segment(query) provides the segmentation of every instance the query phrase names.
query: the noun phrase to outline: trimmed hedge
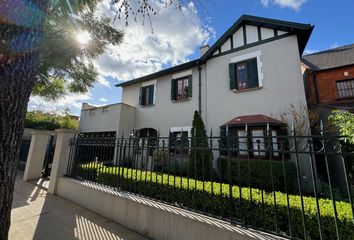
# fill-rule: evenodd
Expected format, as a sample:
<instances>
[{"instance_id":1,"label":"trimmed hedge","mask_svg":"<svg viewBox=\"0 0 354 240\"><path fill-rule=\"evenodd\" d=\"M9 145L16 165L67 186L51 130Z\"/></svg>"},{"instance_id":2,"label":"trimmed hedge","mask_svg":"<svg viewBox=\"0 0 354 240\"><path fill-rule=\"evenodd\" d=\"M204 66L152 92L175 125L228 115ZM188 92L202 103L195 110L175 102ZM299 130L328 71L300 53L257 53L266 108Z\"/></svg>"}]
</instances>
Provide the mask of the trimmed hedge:
<instances>
[{"instance_id":1,"label":"trimmed hedge","mask_svg":"<svg viewBox=\"0 0 354 240\"><path fill-rule=\"evenodd\" d=\"M276 232L276 227L275 216L277 216L277 228L279 234L290 235L289 228L287 201L286 194L279 192L275 192L276 208L274 206L274 195L258 189L240 188L232 185L231 192L228 184L223 184L216 182L204 182L192 179L159 173L126 168L109 167L99 164L85 164L78 167L78 177L113 187L118 187L123 190L125 190L170 203L183 207L205 212L212 215L227 218L237 219L245 224L263 228L269 231ZM352 222L351 207L349 203L336 201L339 230L342 239L354 239L354 223ZM315 198L311 197L304 197L305 226L308 239L319 239L319 234L317 218L316 203ZM323 239L336 239L332 201L328 199L319 199L319 203L321 214L321 221L323 232ZM293 237L304 238L303 231L300 197L295 195L289 195L289 202L290 224Z\"/></svg>"},{"instance_id":2,"label":"trimmed hedge","mask_svg":"<svg viewBox=\"0 0 354 240\"><path fill-rule=\"evenodd\" d=\"M239 181L241 178L241 186L262 189L266 191L273 191L272 182L270 163L270 160L258 160L252 159L248 160L242 159L239 160L240 164L240 179L238 172L238 160L233 158L230 159L231 171L231 181L233 185L240 185ZM283 162L280 160L273 160L272 165L274 189L285 193L285 185L283 167ZM294 163L290 161L284 161L288 193L297 193L296 184L296 167ZM219 178L223 180L224 183L229 183L228 158L219 158L218 161Z\"/></svg>"}]
</instances>

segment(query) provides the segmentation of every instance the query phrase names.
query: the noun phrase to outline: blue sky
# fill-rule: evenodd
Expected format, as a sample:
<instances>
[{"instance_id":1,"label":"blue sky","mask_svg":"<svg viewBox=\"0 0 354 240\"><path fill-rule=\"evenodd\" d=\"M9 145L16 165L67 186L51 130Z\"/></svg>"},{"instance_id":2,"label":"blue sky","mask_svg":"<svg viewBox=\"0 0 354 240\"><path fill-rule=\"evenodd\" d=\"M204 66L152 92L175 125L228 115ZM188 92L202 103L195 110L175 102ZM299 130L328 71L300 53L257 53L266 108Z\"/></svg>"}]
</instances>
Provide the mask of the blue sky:
<instances>
[{"instance_id":1,"label":"blue sky","mask_svg":"<svg viewBox=\"0 0 354 240\"><path fill-rule=\"evenodd\" d=\"M96 67L101 75L100 80L91 90L88 94L80 95L72 95L55 103L49 103L37 97L32 97L28 109L41 109L47 111L69 107L72 113L79 115L81 102L86 102L96 105L110 104L120 102L122 90L113 86L120 81L124 81L172 66L199 57L199 47L206 43L212 45L242 14L246 14L311 24L316 26L304 52L310 53L348 44L354 43L354 22L353 18L354 0L339 0L335 1L323 0L196 0L202 3L197 5L190 4L185 7L182 14L173 9L166 10L153 19L153 34L151 27L140 23L126 27L117 22L116 27L125 32L125 43L118 47L112 47L102 56L97 61ZM108 0L104 0L105 3L99 6L98 15L112 16L114 12ZM145 33L145 38L141 37Z\"/></svg>"}]
</instances>

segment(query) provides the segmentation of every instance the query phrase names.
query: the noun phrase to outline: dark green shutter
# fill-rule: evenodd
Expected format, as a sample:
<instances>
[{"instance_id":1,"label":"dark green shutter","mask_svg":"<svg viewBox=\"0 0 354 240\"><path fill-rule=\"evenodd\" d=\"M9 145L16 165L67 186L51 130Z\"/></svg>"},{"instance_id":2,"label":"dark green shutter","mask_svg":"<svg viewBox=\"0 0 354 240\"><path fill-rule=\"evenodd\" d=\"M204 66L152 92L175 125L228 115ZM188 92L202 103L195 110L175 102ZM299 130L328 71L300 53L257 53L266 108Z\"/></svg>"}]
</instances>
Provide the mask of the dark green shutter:
<instances>
[{"instance_id":1,"label":"dark green shutter","mask_svg":"<svg viewBox=\"0 0 354 240\"><path fill-rule=\"evenodd\" d=\"M191 99L192 95L192 75L189 75L188 78L188 95Z\"/></svg>"},{"instance_id":2,"label":"dark green shutter","mask_svg":"<svg viewBox=\"0 0 354 240\"><path fill-rule=\"evenodd\" d=\"M142 93L143 88L141 87L140 86L139 100L139 104L142 105L143 105L143 101L142 103L143 100Z\"/></svg>"},{"instance_id":3,"label":"dark green shutter","mask_svg":"<svg viewBox=\"0 0 354 240\"><path fill-rule=\"evenodd\" d=\"M153 102L154 98L154 85L150 86L149 85L149 90L148 103L149 105L154 104L154 100Z\"/></svg>"},{"instance_id":4,"label":"dark green shutter","mask_svg":"<svg viewBox=\"0 0 354 240\"><path fill-rule=\"evenodd\" d=\"M250 83L248 87L252 88L255 87L259 87L258 78L257 60L258 59L254 58L247 61L247 69L249 81Z\"/></svg>"},{"instance_id":5,"label":"dark green shutter","mask_svg":"<svg viewBox=\"0 0 354 240\"><path fill-rule=\"evenodd\" d=\"M171 99L172 101L176 100L176 95L175 97L176 90L175 92L176 85L175 87L176 83L175 85L175 79L172 79L171 82Z\"/></svg>"},{"instance_id":6,"label":"dark green shutter","mask_svg":"<svg viewBox=\"0 0 354 240\"><path fill-rule=\"evenodd\" d=\"M229 76L230 80L229 78L230 88L231 90L236 89L236 78L237 80L235 68L236 64L234 63L230 63L229 66Z\"/></svg>"}]
</instances>

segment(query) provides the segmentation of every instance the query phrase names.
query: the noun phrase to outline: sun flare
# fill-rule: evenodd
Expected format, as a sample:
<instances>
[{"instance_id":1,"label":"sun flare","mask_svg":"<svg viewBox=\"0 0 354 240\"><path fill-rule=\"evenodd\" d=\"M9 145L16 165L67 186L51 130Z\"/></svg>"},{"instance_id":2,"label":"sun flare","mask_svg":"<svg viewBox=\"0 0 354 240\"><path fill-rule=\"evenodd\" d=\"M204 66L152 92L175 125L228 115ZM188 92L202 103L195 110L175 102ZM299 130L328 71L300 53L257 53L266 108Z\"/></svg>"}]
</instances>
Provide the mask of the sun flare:
<instances>
[{"instance_id":1,"label":"sun flare","mask_svg":"<svg viewBox=\"0 0 354 240\"><path fill-rule=\"evenodd\" d=\"M80 44L84 45L88 44L91 39L91 36L89 32L85 31L81 31L76 34L76 39Z\"/></svg>"}]
</instances>

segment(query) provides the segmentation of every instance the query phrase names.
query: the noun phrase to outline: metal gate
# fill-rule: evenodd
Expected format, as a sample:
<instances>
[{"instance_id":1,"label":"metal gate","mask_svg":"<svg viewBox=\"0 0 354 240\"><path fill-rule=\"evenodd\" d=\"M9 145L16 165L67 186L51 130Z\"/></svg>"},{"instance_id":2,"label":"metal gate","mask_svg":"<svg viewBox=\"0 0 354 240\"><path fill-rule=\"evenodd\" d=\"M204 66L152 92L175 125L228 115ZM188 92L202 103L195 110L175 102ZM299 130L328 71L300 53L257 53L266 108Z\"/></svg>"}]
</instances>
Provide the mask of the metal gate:
<instances>
[{"instance_id":1,"label":"metal gate","mask_svg":"<svg viewBox=\"0 0 354 240\"><path fill-rule=\"evenodd\" d=\"M52 165L54 154L55 147L55 143L54 134L51 134L47 145L45 156L43 164L42 175L41 173L41 178L46 178L50 176Z\"/></svg>"},{"instance_id":2,"label":"metal gate","mask_svg":"<svg viewBox=\"0 0 354 240\"><path fill-rule=\"evenodd\" d=\"M26 164L29 150L31 141L31 136L24 136L22 139L21 143L20 152L18 159L17 165L17 169L24 172Z\"/></svg>"}]
</instances>

